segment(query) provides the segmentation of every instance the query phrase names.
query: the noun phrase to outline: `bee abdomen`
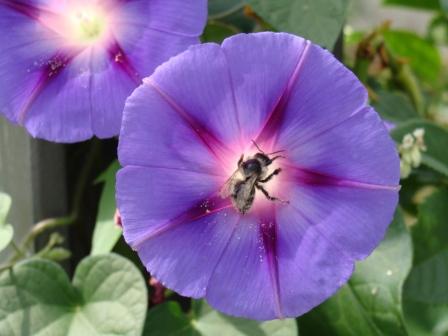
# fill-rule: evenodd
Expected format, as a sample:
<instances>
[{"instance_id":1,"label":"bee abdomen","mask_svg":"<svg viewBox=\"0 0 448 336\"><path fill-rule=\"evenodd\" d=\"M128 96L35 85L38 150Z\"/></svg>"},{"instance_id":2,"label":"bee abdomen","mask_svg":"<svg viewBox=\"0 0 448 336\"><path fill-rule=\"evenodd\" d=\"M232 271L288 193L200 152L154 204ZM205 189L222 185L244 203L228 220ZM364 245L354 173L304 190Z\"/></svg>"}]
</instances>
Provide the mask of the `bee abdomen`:
<instances>
[{"instance_id":1,"label":"bee abdomen","mask_svg":"<svg viewBox=\"0 0 448 336\"><path fill-rule=\"evenodd\" d=\"M250 209L251 208L254 201L255 194L255 190L252 190L249 196L241 202L240 203L238 207L238 210L243 214L247 213Z\"/></svg>"},{"instance_id":2,"label":"bee abdomen","mask_svg":"<svg viewBox=\"0 0 448 336\"><path fill-rule=\"evenodd\" d=\"M244 205L242 209L240 209L241 213L245 214L246 213L247 213L252 206L254 199L254 197L252 197L248 199Z\"/></svg>"}]
</instances>

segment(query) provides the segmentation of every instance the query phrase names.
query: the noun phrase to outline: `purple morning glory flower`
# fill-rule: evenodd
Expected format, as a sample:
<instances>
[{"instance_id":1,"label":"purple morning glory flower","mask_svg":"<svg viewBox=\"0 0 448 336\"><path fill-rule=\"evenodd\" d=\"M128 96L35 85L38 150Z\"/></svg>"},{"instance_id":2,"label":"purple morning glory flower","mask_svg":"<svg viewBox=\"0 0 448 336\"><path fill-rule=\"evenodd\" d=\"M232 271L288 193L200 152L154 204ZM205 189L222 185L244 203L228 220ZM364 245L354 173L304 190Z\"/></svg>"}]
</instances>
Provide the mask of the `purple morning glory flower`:
<instances>
[{"instance_id":1,"label":"purple morning glory flower","mask_svg":"<svg viewBox=\"0 0 448 336\"><path fill-rule=\"evenodd\" d=\"M207 0L66 0L0 0L0 105L0 110L11 122L25 126L32 136L60 142L73 142L87 139L95 135L101 138L111 137L119 133L124 102L128 96L141 82L141 78L150 75L155 67L198 41L206 20Z\"/></svg>"},{"instance_id":2,"label":"purple morning glory flower","mask_svg":"<svg viewBox=\"0 0 448 336\"><path fill-rule=\"evenodd\" d=\"M367 92L357 78L328 52L304 39L284 33L260 33L230 37L220 45L208 44L192 47L161 66L127 99L119 147L119 158L123 167L117 176L117 198L123 222L125 239L138 253L149 271L166 286L183 295L198 298L204 297L213 307L228 314L261 320L295 316L305 313L333 294L352 274L354 262L369 255L381 240L391 219L398 200L399 159L395 146L377 113L367 105Z\"/></svg>"}]
</instances>

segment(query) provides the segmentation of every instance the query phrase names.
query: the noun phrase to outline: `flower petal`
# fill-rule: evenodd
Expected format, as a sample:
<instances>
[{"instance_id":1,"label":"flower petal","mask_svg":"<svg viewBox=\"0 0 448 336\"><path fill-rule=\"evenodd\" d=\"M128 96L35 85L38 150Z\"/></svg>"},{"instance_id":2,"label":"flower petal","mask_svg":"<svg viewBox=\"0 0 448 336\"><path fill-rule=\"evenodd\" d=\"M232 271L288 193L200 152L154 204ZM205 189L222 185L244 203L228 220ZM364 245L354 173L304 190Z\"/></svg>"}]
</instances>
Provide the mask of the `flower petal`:
<instances>
[{"instance_id":1,"label":"flower petal","mask_svg":"<svg viewBox=\"0 0 448 336\"><path fill-rule=\"evenodd\" d=\"M222 48L227 58L234 88L239 121L242 126L243 139L248 142L256 137L282 97L290 88L288 87L289 81L295 77L302 66L302 61L306 54L305 50L307 43L304 39L288 34L258 33L260 34L240 34L227 39L222 43Z\"/></svg>"},{"instance_id":2,"label":"flower petal","mask_svg":"<svg viewBox=\"0 0 448 336\"><path fill-rule=\"evenodd\" d=\"M307 140L300 136L304 133L298 126L294 135L290 132L280 133L277 148L287 148L287 156L297 167L340 178L360 182L389 186L393 188L397 186L399 181L399 159L395 146L382 122L376 112L369 107L365 107L357 113L321 133L316 134ZM300 122L291 118L290 123Z\"/></svg>"},{"instance_id":3,"label":"flower petal","mask_svg":"<svg viewBox=\"0 0 448 336\"><path fill-rule=\"evenodd\" d=\"M122 6L117 7L116 11L119 12L120 18L114 22L118 25L130 25L140 26L140 30L146 27L153 29L183 36L197 37L201 34L207 18L207 0L192 0L188 1L182 0L140 0L138 1L122 1Z\"/></svg>"},{"instance_id":4,"label":"flower petal","mask_svg":"<svg viewBox=\"0 0 448 336\"><path fill-rule=\"evenodd\" d=\"M43 67L39 71L41 77L19 111L18 119L28 130L32 136L52 141L63 141L67 142L83 140L92 136L91 123L91 110L89 88L90 81L89 64L90 57L89 53L85 52L77 56L67 55L56 56L43 63Z\"/></svg>"},{"instance_id":5,"label":"flower petal","mask_svg":"<svg viewBox=\"0 0 448 336\"><path fill-rule=\"evenodd\" d=\"M235 103L226 59L219 45L209 43L199 47L195 46L174 58L162 68L159 68L146 82L158 88L173 101L191 118L195 119L201 128L211 134L215 134L221 144L215 142L214 147L222 147L220 151L229 151L228 148L234 143L238 144L239 125L235 108Z\"/></svg>"},{"instance_id":6,"label":"flower petal","mask_svg":"<svg viewBox=\"0 0 448 336\"><path fill-rule=\"evenodd\" d=\"M32 94L33 90L41 78L41 73L37 70L59 51L58 47L61 43L61 39L51 31L39 24L38 20L30 18L37 15L37 11L36 6L40 3L36 1L30 1L28 5L17 8L12 6L12 2L9 1L4 3L0 3L0 30L8 33L0 34L0 44L2 52L0 56L0 85L1 89L0 100L0 110L8 119L14 123L18 123L18 118L19 112L26 103L26 101Z\"/></svg>"},{"instance_id":7,"label":"flower petal","mask_svg":"<svg viewBox=\"0 0 448 336\"><path fill-rule=\"evenodd\" d=\"M165 285L181 294L196 297L203 297L208 281L220 256L232 233L239 216L233 211L229 202L213 196L209 197L216 189L213 179L207 179L202 174L186 172L185 175L170 169L128 167L119 172L117 181L118 203L121 213L126 241L137 250L148 270Z\"/></svg>"},{"instance_id":8,"label":"flower petal","mask_svg":"<svg viewBox=\"0 0 448 336\"><path fill-rule=\"evenodd\" d=\"M174 35L167 33L149 29L144 29L140 26L128 26L126 29L118 30L115 34L117 42L121 47L128 60L139 77L142 78L151 74L157 66L186 49L191 45L197 44L200 40L196 37L190 37ZM118 53L117 58L122 57Z\"/></svg>"},{"instance_id":9,"label":"flower petal","mask_svg":"<svg viewBox=\"0 0 448 336\"><path fill-rule=\"evenodd\" d=\"M118 133L120 126L120 118L125 99L133 90L136 84L111 61L111 54L99 48L89 48L74 56L59 56L44 63L44 68L40 69L41 79L36 85L31 95L27 98L25 107L21 111L21 120L33 136L49 140L69 142L78 141L88 138L95 134L100 137L109 137ZM117 81L116 85L111 85L111 80Z\"/></svg>"},{"instance_id":10,"label":"flower petal","mask_svg":"<svg viewBox=\"0 0 448 336\"><path fill-rule=\"evenodd\" d=\"M279 318L283 317L278 301L274 280L277 275L269 270L271 260L267 255L267 250L263 242L260 219L253 216L243 216L240 220L233 235L218 264L208 285L206 299L213 307L227 314L260 320Z\"/></svg>"},{"instance_id":11,"label":"flower petal","mask_svg":"<svg viewBox=\"0 0 448 336\"><path fill-rule=\"evenodd\" d=\"M178 169L180 175L184 171L201 172L220 175L221 170L217 169L219 162L214 154L213 149L207 146L214 141L207 138L207 133L198 131L199 126L189 123L187 119L183 117L183 111L179 111L167 97L153 85L145 83L136 90L127 101L124 112L122 128L119 146L119 155L120 163L124 166L128 165L164 167Z\"/></svg>"},{"instance_id":12,"label":"flower petal","mask_svg":"<svg viewBox=\"0 0 448 336\"><path fill-rule=\"evenodd\" d=\"M339 249L355 260L362 259L369 255L384 237L387 228L392 219L398 200L398 189L390 189L377 187L369 185L348 185L344 186L332 185L327 181L321 184L318 179L314 180L297 180L298 185L294 187L289 197L290 206L304 218L309 221L309 225L313 225Z\"/></svg>"},{"instance_id":13,"label":"flower petal","mask_svg":"<svg viewBox=\"0 0 448 336\"><path fill-rule=\"evenodd\" d=\"M200 298L205 295L208 282L221 255L235 227L238 217L232 210L228 209L207 216L174 228L148 240L138 251L139 255L149 272L158 279L166 286L185 296Z\"/></svg>"},{"instance_id":14,"label":"flower petal","mask_svg":"<svg viewBox=\"0 0 448 336\"><path fill-rule=\"evenodd\" d=\"M175 219L198 205L202 205L202 211L210 210L209 206L220 206L221 198L215 202L205 202L216 196L216 191L220 185L215 176L207 176L202 173L186 171L173 168L162 168L127 166L119 171L117 175L117 199L124 228L124 235L129 244L136 247L139 241L143 241L145 237L166 226L172 226Z\"/></svg>"},{"instance_id":15,"label":"flower petal","mask_svg":"<svg viewBox=\"0 0 448 336\"><path fill-rule=\"evenodd\" d=\"M278 253L277 258L279 273L280 300L282 309L285 316L294 317L305 313L335 293L339 287L346 283L353 271L354 260L333 243L332 235L323 236L315 226L310 224L308 220L291 206L285 206L278 210L277 219L278 225Z\"/></svg>"},{"instance_id":16,"label":"flower petal","mask_svg":"<svg viewBox=\"0 0 448 336\"><path fill-rule=\"evenodd\" d=\"M207 4L205 0L184 1L180 0L152 0L150 1L127 1L116 7L111 16L113 20L112 26L113 34L117 42L121 47L134 68L143 77L151 74L157 66L186 49L189 45L197 44L206 22Z\"/></svg>"},{"instance_id":17,"label":"flower petal","mask_svg":"<svg viewBox=\"0 0 448 336\"><path fill-rule=\"evenodd\" d=\"M108 138L118 134L121 127L122 112L125 104L126 99L134 90L138 79L128 73L125 62L127 62L126 55L121 51L117 51L113 49L103 50L95 48L91 52L89 65L89 72L90 78L89 82L91 118L93 134L100 138ZM117 57L117 52L121 54Z\"/></svg>"},{"instance_id":18,"label":"flower petal","mask_svg":"<svg viewBox=\"0 0 448 336\"><path fill-rule=\"evenodd\" d=\"M292 207L283 207L277 215L264 211L264 215L249 216L242 217L209 282L206 297L212 306L228 314L259 320L292 317L305 313L334 293L350 276L353 270L353 259L324 237Z\"/></svg>"},{"instance_id":19,"label":"flower petal","mask_svg":"<svg viewBox=\"0 0 448 336\"><path fill-rule=\"evenodd\" d=\"M296 147L342 122L365 107L367 103L367 92L355 75L344 66L329 52L316 45L310 45L302 61L302 65L295 81L291 83L290 94L287 102L279 112L269 136L274 137L278 134L283 140L280 145Z\"/></svg>"}]
</instances>

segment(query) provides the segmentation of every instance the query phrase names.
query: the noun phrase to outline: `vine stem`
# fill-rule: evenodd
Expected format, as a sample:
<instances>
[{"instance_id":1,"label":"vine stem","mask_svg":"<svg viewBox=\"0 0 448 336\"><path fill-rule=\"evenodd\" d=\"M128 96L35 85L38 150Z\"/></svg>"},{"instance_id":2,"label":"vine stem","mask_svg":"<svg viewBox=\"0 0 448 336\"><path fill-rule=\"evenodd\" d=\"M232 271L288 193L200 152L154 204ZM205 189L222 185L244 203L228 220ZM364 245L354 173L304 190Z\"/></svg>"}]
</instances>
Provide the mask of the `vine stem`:
<instances>
[{"instance_id":1,"label":"vine stem","mask_svg":"<svg viewBox=\"0 0 448 336\"><path fill-rule=\"evenodd\" d=\"M10 244L15 251L17 253L23 255L25 254L15 242L14 240L11 240Z\"/></svg>"},{"instance_id":2,"label":"vine stem","mask_svg":"<svg viewBox=\"0 0 448 336\"><path fill-rule=\"evenodd\" d=\"M47 219L37 223L27 235L22 243L20 250L23 251L28 251L31 247L36 238L41 234L49 230L54 229L60 227L67 226L73 224L77 219L77 215L73 214L67 217ZM20 254L16 253L11 259L10 261L14 263L23 258Z\"/></svg>"},{"instance_id":3,"label":"vine stem","mask_svg":"<svg viewBox=\"0 0 448 336\"><path fill-rule=\"evenodd\" d=\"M12 268L15 264L15 263L10 262L10 263L0 266L0 273L4 271Z\"/></svg>"},{"instance_id":4,"label":"vine stem","mask_svg":"<svg viewBox=\"0 0 448 336\"><path fill-rule=\"evenodd\" d=\"M15 254L10 258L9 262L5 265L0 266L0 272L13 266L20 260L24 258L29 250L32 246L36 238L43 233L56 228L68 226L73 224L78 220L84 192L87 186L92 169L94 166L95 160L100 152L101 148L101 141L97 139L93 139L89 149L89 153L87 155L87 159L80 172L75 189L71 209L71 214L65 217L45 219L35 224L24 238L20 246L14 244Z\"/></svg>"}]
</instances>

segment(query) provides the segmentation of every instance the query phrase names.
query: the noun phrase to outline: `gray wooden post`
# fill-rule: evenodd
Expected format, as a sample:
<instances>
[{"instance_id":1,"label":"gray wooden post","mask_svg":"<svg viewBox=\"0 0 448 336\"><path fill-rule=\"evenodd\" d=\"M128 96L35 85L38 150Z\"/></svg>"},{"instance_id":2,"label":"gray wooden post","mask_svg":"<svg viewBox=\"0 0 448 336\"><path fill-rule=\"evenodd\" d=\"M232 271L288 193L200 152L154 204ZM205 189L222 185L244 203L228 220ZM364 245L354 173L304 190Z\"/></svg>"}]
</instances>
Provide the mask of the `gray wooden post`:
<instances>
[{"instance_id":1,"label":"gray wooden post","mask_svg":"<svg viewBox=\"0 0 448 336\"><path fill-rule=\"evenodd\" d=\"M13 225L15 232L15 241L20 242L23 237L33 224L45 218L62 216L67 214L66 176L64 146L34 139L29 136L23 128L13 126L4 119L0 117L0 190L9 194L12 198L12 207L7 221ZM0 261L6 260L7 251L0 255Z\"/></svg>"}]
</instances>

